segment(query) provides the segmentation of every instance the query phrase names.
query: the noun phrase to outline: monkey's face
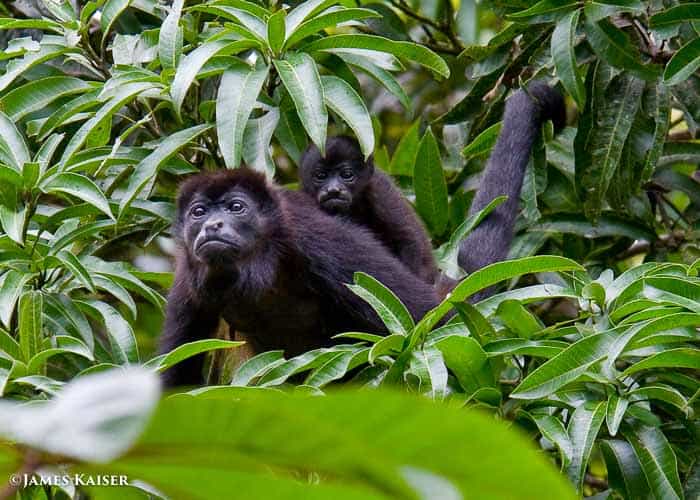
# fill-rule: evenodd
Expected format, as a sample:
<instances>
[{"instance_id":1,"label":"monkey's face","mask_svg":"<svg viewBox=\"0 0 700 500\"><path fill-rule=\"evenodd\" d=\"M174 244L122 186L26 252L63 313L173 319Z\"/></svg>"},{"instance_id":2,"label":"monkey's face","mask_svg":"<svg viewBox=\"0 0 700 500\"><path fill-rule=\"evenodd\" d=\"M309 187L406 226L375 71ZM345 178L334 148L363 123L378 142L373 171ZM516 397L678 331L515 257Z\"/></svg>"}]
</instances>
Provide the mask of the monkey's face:
<instances>
[{"instance_id":1,"label":"monkey's face","mask_svg":"<svg viewBox=\"0 0 700 500\"><path fill-rule=\"evenodd\" d=\"M357 194L365 187L366 182L364 178L363 165L357 162L344 162L338 165L328 165L320 164L314 169L312 182L314 187L315 195L320 206L324 210L331 213L347 213L352 206Z\"/></svg>"},{"instance_id":2,"label":"monkey's face","mask_svg":"<svg viewBox=\"0 0 700 500\"><path fill-rule=\"evenodd\" d=\"M195 195L189 204L185 207L186 213L183 214L185 243L191 254L198 260L210 266L221 266L233 264L251 255L255 250L261 236L263 224L256 201L243 190L232 189L213 199L201 194Z\"/></svg>"},{"instance_id":3,"label":"monkey's face","mask_svg":"<svg viewBox=\"0 0 700 500\"><path fill-rule=\"evenodd\" d=\"M319 150L313 145L309 146L302 157L300 169L303 190L312 195L323 210L330 213L348 213L366 187L373 173L373 163L369 161L365 162L359 146L355 140L344 136L329 138L326 145L326 156L322 156Z\"/></svg>"}]
</instances>

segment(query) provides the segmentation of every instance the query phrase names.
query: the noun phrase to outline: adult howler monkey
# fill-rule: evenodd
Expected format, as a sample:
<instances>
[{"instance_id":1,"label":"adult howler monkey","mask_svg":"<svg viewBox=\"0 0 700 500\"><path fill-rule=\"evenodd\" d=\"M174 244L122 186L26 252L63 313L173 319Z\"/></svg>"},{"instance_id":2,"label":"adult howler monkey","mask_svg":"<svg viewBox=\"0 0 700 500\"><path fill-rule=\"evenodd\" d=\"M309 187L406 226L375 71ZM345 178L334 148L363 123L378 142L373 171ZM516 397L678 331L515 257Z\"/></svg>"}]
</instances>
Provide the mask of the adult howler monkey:
<instances>
[{"instance_id":1,"label":"adult howler monkey","mask_svg":"<svg viewBox=\"0 0 700 500\"><path fill-rule=\"evenodd\" d=\"M352 330L385 331L383 324L368 304L346 287L357 270L373 276L394 291L417 320L439 302L433 287L415 276L382 245L369 230L353 223L324 213L306 193L287 191L268 185L262 175L246 168L195 175L182 185L177 201L178 207L174 231L179 247L176 263L175 281L168 297L165 326L159 351L167 352L183 343L210 337L222 316L232 329L241 332L256 352L282 348L289 357L331 343L333 335ZM200 356L179 364L164 373L166 385L194 384L201 382L202 360Z\"/></svg>"},{"instance_id":2,"label":"adult howler monkey","mask_svg":"<svg viewBox=\"0 0 700 500\"><path fill-rule=\"evenodd\" d=\"M159 352L168 352L180 344L212 336L221 316L252 345L254 352L283 348L289 357L332 342L332 335L347 331L384 331L385 327L368 304L347 288L357 270L368 273L393 290L406 305L417 320L440 301L435 288L412 272L381 243L369 229L344 218L328 215L317 207L318 199L301 192L291 192L267 185L263 176L246 169L198 174L183 183L178 196L178 210L173 232L179 244L174 284L168 297L165 325ZM506 194L510 199L494 211L461 245L458 262L469 272L505 257L512 238L513 223L517 213L518 197L530 151L542 122L550 117L559 128L565 119L562 97L544 84L532 84L527 93L519 90L508 100L501 134L490 159L471 210L476 211L498 195ZM163 374L167 385L195 384L201 382L202 360L200 355L177 365Z\"/></svg>"},{"instance_id":3,"label":"adult howler monkey","mask_svg":"<svg viewBox=\"0 0 700 500\"><path fill-rule=\"evenodd\" d=\"M322 209L328 213L343 216L371 230L393 254L424 282L433 283L439 273L433 257L431 243L427 233L413 209L389 176L375 168L372 160L365 161L357 141L347 136L329 137L326 143L326 154L324 158L315 145L310 145L301 157L299 172L302 189L314 198Z\"/></svg>"}]
</instances>

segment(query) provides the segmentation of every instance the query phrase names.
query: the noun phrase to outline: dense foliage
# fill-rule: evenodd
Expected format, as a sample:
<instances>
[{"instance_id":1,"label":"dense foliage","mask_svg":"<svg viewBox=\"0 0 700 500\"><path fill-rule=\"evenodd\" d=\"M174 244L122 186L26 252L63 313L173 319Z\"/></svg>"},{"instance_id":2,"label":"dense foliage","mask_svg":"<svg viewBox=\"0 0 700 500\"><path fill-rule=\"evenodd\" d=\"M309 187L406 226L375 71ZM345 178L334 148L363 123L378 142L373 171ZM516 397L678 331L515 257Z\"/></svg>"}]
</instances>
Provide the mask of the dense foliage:
<instances>
[{"instance_id":1,"label":"dense foliage","mask_svg":"<svg viewBox=\"0 0 700 500\"><path fill-rule=\"evenodd\" d=\"M1 474L57 472L124 473L138 482L127 488L31 486L17 495L34 498L154 496L225 498L234 490L253 497L426 498L535 498L598 494L624 498L696 498L700 493L699 379L700 271L700 3L669 0L404 1L309 0L291 5L243 0L34 0L0 4L0 395L0 429ZM531 79L544 79L569 96L569 126L556 136L547 127L528 167L512 258L467 276L442 304L415 323L395 296L371 277L358 273L352 289L373 306L391 333L347 332L344 344L286 359L276 351L239 361L239 344L227 338L199 341L156 358L152 354L171 277L167 267L174 193L181 176L204 169L235 168L243 162L294 188L298 157L310 141L322 148L329 133L355 134L365 154L396 179L431 232L441 270L454 278L465 278L456 263L458 244L500 199L475 216L466 216L479 174L498 135L505 97ZM201 352L210 352L209 388L161 400L153 373ZM464 300L480 290L500 283L501 292L472 306ZM388 385L415 396L355 389ZM538 454L506 426L517 428L544 451ZM8 484L0 496L14 494L19 485ZM343 394L324 396L338 385L346 386Z\"/></svg>"}]
</instances>

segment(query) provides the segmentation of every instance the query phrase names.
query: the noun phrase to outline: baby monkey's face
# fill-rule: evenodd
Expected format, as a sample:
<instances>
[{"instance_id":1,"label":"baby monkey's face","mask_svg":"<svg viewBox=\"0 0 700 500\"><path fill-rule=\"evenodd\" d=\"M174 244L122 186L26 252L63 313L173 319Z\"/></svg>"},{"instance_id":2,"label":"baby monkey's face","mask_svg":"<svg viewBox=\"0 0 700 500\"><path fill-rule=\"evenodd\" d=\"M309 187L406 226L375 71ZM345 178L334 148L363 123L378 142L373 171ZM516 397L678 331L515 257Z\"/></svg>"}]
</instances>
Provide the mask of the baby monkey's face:
<instances>
[{"instance_id":1,"label":"baby monkey's face","mask_svg":"<svg viewBox=\"0 0 700 500\"><path fill-rule=\"evenodd\" d=\"M368 181L368 170L362 161L345 161L338 164L319 163L314 170L312 178L313 192L320 207L330 213L347 213L351 208L359 195L366 186Z\"/></svg>"}]
</instances>

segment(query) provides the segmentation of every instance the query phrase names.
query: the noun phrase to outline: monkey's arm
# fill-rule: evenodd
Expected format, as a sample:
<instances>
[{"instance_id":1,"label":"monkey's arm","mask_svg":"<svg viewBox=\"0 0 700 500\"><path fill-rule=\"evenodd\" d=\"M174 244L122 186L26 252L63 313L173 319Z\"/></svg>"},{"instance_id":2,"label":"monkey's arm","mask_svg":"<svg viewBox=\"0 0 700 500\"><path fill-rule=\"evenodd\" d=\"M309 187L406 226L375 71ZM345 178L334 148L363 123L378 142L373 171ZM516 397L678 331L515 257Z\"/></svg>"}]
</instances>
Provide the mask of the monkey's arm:
<instances>
[{"instance_id":1,"label":"monkey's arm","mask_svg":"<svg viewBox=\"0 0 700 500\"><path fill-rule=\"evenodd\" d=\"M461 267L469 273L473 272L487 265L504 260L508 253L513 236L513 229L519 206L519 197L525 172L533 146L543 122L552 119L557 130L565 126L565 108L563 98L558 92L542 82L535 82L528 87L528 92L520 90L513 94L507 101L501 132L481 179L481 183L470 209L470 215L476 213L498 196L507 195L507 200L490 213L482 223L461 243L458 260Z\"/></svg>"},{"instance_id":2,"label":"monkey's arm","mask_svg":"<svg viewBox=\"0 0 700 500\"><path fill-rule=\"evenodd\" d=\"M414 274L427 283L433 283L439 274L432 252L432 245L427 232L411 206L393 182L385 173L375 170L370 185L368 196L368 201L371 207L375 221L369 221L371 225L379 227L377 231L390 249Z\"/></svg>"},{"instance_id":3,"label":"monkey's arm","mask_svg":"<svg viewBox=\"0 0 700 500\"><path fill-rule=\"evenodd\" d=\"M317 288L324 295L333 299L345 311L357 320L359 327L369 328L375 331L383 329L383 325L369 305L345 285L353 283L354 272L363 272L372 276L389 288L401 299L416 321L439 302L433 287L420 279L410 271L366 228L343 219L326 215L303 199L304 194L290 193L290 197L294 198L296 206L287 212L292 219L290 226L296 228L295 239L300 252L307 260L307 266Z\"/></svg>"},{"instance_id":4,"label":"monkey's arm","mask_svg":"<svg viewBox=\"0 0 700 500\"><path fill-rule=\"evenodd\" d=\"M168 297L164 329L160 339L158 354L166 353L185 343L211 337L218 326L219 316L196 305L183 281L177 279ZM170 387L188 385L197 385L202 383L203 355L197 355L177 364L163 373L162 378L165 387Z\"/></svg>"}]
</instances>

